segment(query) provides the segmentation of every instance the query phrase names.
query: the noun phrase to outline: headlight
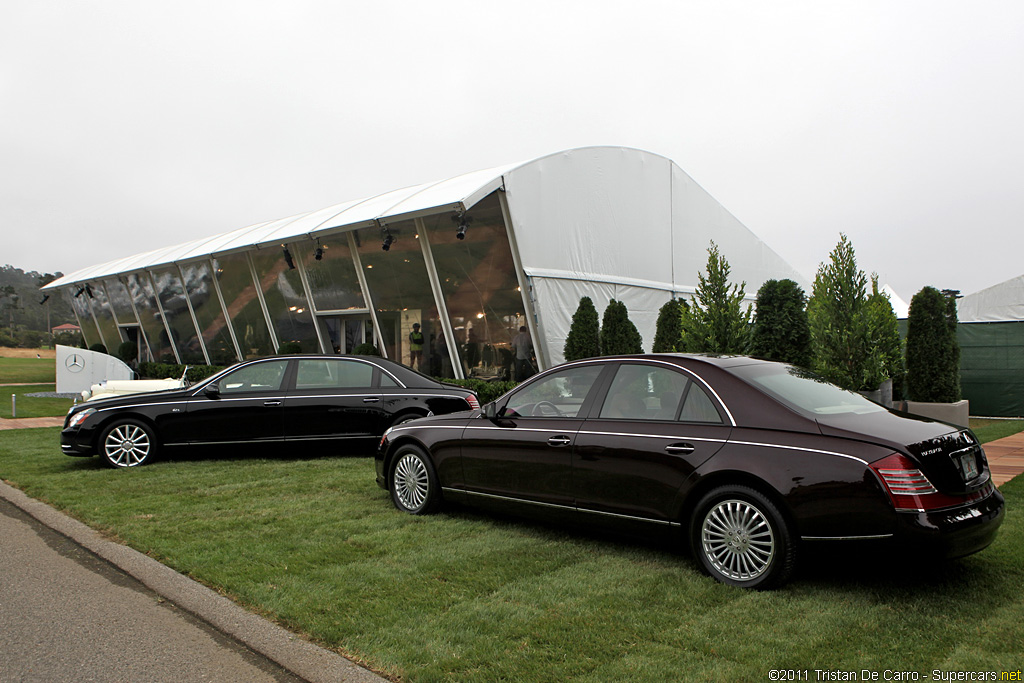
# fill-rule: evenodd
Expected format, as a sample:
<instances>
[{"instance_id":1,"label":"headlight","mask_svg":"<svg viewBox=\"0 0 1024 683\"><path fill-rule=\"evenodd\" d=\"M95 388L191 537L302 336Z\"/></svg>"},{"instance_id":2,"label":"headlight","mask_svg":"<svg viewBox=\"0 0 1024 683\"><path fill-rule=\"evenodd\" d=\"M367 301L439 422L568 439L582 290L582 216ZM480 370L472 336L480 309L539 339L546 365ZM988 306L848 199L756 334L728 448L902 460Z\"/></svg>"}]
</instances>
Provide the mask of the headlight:
<instances>
[{"instance_id":1,"label":"headlight","mask_svg":"<svg viewBox=\"0 0 1024 683\"><path fill-rule=\"evenodd\" d=\"M68 428L74 428L78 427L90 416L96 412L94 408L89 408L74 415L68 423Z\"/></svg>"}]
</instances>

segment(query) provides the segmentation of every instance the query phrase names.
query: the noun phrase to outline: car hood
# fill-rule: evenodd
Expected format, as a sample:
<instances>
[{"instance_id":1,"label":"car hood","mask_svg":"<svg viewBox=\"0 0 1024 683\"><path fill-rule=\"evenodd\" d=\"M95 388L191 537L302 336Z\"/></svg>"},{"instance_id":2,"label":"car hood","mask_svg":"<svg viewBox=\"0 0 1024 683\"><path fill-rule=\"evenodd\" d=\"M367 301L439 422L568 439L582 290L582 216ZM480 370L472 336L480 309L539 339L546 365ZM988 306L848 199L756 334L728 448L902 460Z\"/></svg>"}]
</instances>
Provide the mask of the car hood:
<instances>
[{"instance_id":1,"label":"car hood","mask_svg":"<svg viewBox=\"0 0 1024 683\"><path fill-rule=\"evenodd\" d=\"M133 393L103 398L99 398L79 403L71 408L71 412L92 408L96 410L127 405L188 398L195 390L195 386L187 388L171 389L162 391Z\"/></svg>"},{"instance_id":2,"label":"car hood","mask_svg":"<svg viewBox=\"0 0 1024 683\"><path fill-rule=\"evenodd\" d=\"M824 417L817 420L822 434L854 439L879 445L909 456L940 491L951 494L965 494L980 488L989 482L990 476L984 452L973 433L968 429L928 418L893 410L868 414ZM966 479L962 463L964 456L973 458L977 465L979 476Z\"/></svg>"}]
</instances>

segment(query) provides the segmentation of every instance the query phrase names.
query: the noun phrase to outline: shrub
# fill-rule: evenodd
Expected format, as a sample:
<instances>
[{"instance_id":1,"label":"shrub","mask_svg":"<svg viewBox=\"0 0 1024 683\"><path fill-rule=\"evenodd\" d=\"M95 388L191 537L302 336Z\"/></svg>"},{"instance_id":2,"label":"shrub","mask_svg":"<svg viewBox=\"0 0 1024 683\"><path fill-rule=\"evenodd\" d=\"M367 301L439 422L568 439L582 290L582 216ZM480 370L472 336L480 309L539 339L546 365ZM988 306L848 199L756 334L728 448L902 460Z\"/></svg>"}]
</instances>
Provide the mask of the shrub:
<instances>
[{"instance_id":1,"label":"shrub","mask_svg":"<svg viewBox=\"0 0 1024 683\"><path fill-rule=\"evenodd\" d=\"M673 298L664 304L659 311L652 348L652 353L669 353L683 350L682 323L683 307L686 303L681 300Z\"/></svg>"},{"instance_id":2,"label":"shrub","mask_svg":"<svg viewBox=\"0 0 1024 683\"><path fill-rule=\"evenodd\" d=\"M493 401L503 394L517 386L519 384L514 381L489 381L477 379L463 379L437 378L442 382L467 388L476 392L480 398L481 405Z\"/></svg>"},{"instance_id":3,"label":"shrub","mask_svg":"<svg viewBox=\"0 0 1024 683\"><path fill-rule=\"evenodd\" d=\"M356 346L351 353L355 355L366 355L379 356L381 355L378 348L371 343L365 342Z\"/></svg>"},{"instance_id":4,"label":"shrub","mask_svg":"<svg viewBox=\"0 0 1024 683\"><path fill-rule=\"evenodd\" d=\"M89 350L100 353L107 354L107 349L105 345L101 343L97 343L89 346Z\"/></svg>"},{"instance_id":5,"label":"shrub","mask_svg":"<svg viewBox=\"0 0 1024 683\"><path fill-rule=\"evenodd\" d=\"M769 280L762 285L758 292L751 336L750 354L758 358L789 363L803 367L809 367L811 358L811 343L809 323L806 309L807 299L805 293L797 283L788 279L778 280Z\"/></svg>"},{"instance_id":6,"label":"shrub","mask_svg":"<svg viewBox=\"0 0 1024 683\"><path fill-rule=\"evenodd\" d=\"M912 298L909 311L906 350L907 380L908 396L910 400L926 402L957 402L961 397L959 366L959 347L956 335L956 323L955 300L952 296L948 297L933 287L925 287Z\"/></svg>"},{"instance_id":7,"label":"shrub","mask_svg":"<svg viewBox=\"0 0 1024 683\"><path fill-rule=\"evenodd\" d=\"M138 347L136 343L131 341L124 341L119 346L116 353L117 358L130 365L136 362L138 353Z\"/></svg>"},{"instance_id":8,"label":"shrub","mask_svg":"<svg viewBox=\"0 0 1024 683\"><path fill-rule=\"evenodd\" d=\"M749 327L751 312L748 306L744 311L745 283L729 286L730 265L721 255L716 244L712 241L708 251L707 275L698 272L698 285L694 298L683 311L682 322L684 347L686 351L728 354L734 353L741 354L747 351L750 336Z\"/></svg>"},{"instance_id":9,"label":"shrub","mask_svg":"<svg viewBox=\"0 0 1024 683\"><path fill-rule=\"evenodd\" d=\"M637 354L643 353L641 336L634 324L628 319L628 312L624 303L612 299L605 310L600 331L600 347L603 355Z\"/></svg>"},{"instance_id":10,"label":"shrub","mask_svg":"<svg viewBox=\"0 0 1024 683\"><path fill-rule=\"evenodd\" d=\"M296 354L302 354L302 348L300 343L295 341L288 341L280 344L277 352L279 355Z\"/></svg>"},{"instance_id":11,"label":"shrub","mask_svg":"<svg viewBox=\"0 0 1024 683\"><path fill-rule=\"evenodd\" d=\"M566 338L563 353L566 361L595 357L601 355L599 321L598 314L592 300L584 295L581 299L577 309L573 316L569 331Z\"/></svg>"}]
</instances>

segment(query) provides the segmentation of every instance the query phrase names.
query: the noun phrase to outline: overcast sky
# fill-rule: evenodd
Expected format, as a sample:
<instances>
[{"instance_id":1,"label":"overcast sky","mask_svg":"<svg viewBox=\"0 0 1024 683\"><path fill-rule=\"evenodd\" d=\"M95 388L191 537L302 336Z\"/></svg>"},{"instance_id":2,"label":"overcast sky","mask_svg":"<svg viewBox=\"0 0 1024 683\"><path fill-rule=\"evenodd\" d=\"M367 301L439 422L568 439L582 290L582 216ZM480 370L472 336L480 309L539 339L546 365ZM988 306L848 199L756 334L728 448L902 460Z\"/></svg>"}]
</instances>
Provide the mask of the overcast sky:
<instances>
[{"instance_id":1,"label":"overcast sky","mask_svg":"<svg viewBox=\"0 0 1024 683\"><path fill-rule=\"evenodd\" d=\"M43 272L72 271L120 257L423 182L588 145L626 145L669 157L810 281L843 232L852 240L862 270L876 272L907 301L924 285L973 292L1023 274L1022 219L1024 212L1024 1L700 1L558 2L356 2L317 0L202 2L2 0L0 15L0 263Z\"/></svg>"}]
</instances>

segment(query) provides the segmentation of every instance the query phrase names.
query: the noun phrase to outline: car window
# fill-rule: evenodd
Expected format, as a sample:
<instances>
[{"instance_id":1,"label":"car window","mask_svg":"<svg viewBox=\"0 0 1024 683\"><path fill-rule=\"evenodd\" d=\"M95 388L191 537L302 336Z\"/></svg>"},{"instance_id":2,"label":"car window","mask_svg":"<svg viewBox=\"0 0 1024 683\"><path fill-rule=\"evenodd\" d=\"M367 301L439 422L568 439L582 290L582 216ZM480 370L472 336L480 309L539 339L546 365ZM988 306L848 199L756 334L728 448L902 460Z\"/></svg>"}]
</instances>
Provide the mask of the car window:
<instances>
[{"instance_id":1,"label":"car window","mask_svg":"<svg viewBox=\"0 0 1024 683\"><path fill-rule=\"evenodd\" d=\"M886 409L855 392L843 389L803 369L779 364L753 364L734 368L732 372L764 392L806 415L813 418L825 415L865 414L885 411Z\"/></svg>"},{"instance_id":2,"label":"car window","mask_svg":"<svg viewBox=\"0 0 1024 683\"><path fill-rule=\"evenodd\" d=\"M576 417L604 366L594 364L570 368L563 371L554 373L529 384L521 390L511 395L505 406L504 416L562 417Z\"/></svg>"},{"instance_id":3,"label":"car window","mask_svg":"<svg viewBox=\"0 0 1024 683\"><path fill-rule=\"evenodd\" d=\"M287 366L288 360L275 360L248 365L226 375L219 380L217 384L219 391L224 394L257 391L276 391L280 390Z\"/></svg>"},{"instance_id":4,"label":"car window","mask_svg":"<svg viewBox=\"0 0 1024 683\"><path fill-rule=\"evenodd\" d=\"M380 386L389 388L396 387L400 386L391 376L384 372L381 372L380 379Z\"/></svg>"},{"instance_id":5,"label":"car window","mask_svg":"<svg viewBox=\"0 0 1024 683\"><path fill-rule=\"evenodd\" d=\"M659 420L670 421L675 419L684 391L689 380L682 374L669 368L632 364L623 364L618 369L599 414L601 418L641 420Z\"/></svg>"},{"instance_id":6,"label":"car window","mask_svg":"<svg viewBox=\"0 0 1024 683\"><path fill-rule=\"evenodd\" d=\"M344 359L299 359L296 380L296 389L301 390L315 389L356 388L368 388L372 386L373 374L373 366L366 363Z\"/></svg>"},{"instance_id":7,"label":"car window","mask_svg":"<svg viewBox=\"0 0 1024 683\"><path fill-rule=\"evenodd\" d=\"M701 386L693 381L686 396L680 416L680 421L711 423L722 423L722 419L711 399Z\"/></svg>"}]
</instances>

